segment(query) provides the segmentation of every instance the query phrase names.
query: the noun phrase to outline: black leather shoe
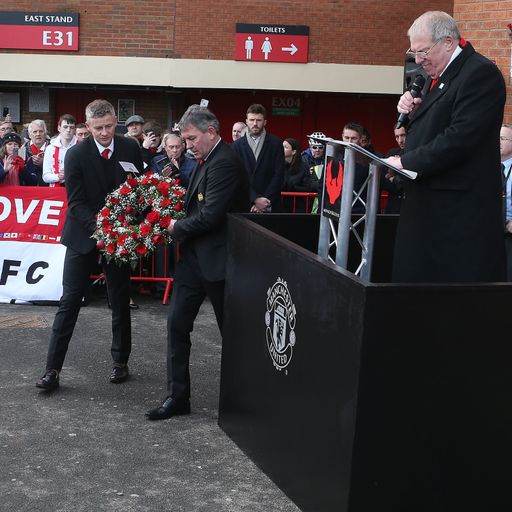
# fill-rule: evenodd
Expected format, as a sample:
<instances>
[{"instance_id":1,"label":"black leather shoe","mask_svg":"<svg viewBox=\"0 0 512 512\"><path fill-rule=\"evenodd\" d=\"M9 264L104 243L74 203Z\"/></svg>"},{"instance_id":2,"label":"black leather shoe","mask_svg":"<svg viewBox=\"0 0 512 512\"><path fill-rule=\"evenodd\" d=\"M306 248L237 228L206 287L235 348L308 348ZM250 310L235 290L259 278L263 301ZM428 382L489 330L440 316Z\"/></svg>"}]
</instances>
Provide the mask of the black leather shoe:
<instances>
[{"instance_id":1,"label":"black leather shoe","mask_svg":"<svg viewBox=\"0 0 512 512\"><path fill-rule=\"evenodd\" d=\"M167 397L161 406L157 408L148 411L145 415L148 420L161 420L170 418L174 416L182 415L186 415L190 414L190 400L177 400L172 397Z\"/></svg>"},{"instance_id":2,"label":"black leather shoe","mask_svg":"<svg viewBox=\"0 0 512 512\"><path fill-rule=\"evenodd\" d=\"M59 387L59 373L56 369L51 369L46 371L44 375L36 382L36 387L41 388L47 390L53 390Z\"/></svg>"},{"instance_id":3,"label":"black leather shoe","mask_svg":"<svg viewBox=\"0 0 512 512\"><path fill-rule=\"evenodd\" d=\"M129 378L129 372L127 364L114 364L110 378L110 383L119 383L123 382Z\"/></svg>"}]
</instances>

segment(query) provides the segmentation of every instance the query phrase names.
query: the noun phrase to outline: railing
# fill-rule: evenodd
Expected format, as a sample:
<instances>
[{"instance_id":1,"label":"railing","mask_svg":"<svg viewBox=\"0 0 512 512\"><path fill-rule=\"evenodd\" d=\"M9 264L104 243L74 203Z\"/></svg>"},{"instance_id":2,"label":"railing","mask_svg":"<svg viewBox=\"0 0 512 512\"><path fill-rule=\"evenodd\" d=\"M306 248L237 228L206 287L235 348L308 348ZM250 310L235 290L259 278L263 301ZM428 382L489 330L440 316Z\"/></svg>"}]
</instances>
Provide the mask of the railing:
<instances>
[{"instance_id":1,"label":"railing","mask_svg":"<svg viewBox=\"0 0 512 512\"><path fill-rule=\"evenodd\" d=\"M314 199L318 197L318 194L313 192L281 192L281 204L286 207L286 198L291 198L292 207L290 213L310 213L313 205ZM298 199L304 199L304 208L298 208L297 203Z\"/></svg>"},{"instance_id":2,"label":"railing","mask_svg":"<svg viewBox=\"0 0 512 512\"><path fill-rule=\"evenodd\" d=\"M291 213L311 213L311 208L309 205L311 201L313 205L314 199L318 197L318 193L308 192L281 192L281 202L284 207L285 203L285 198L290 198L293 200L292 205L292 209ZM380 194L380 212L383 213L386 207L388 199L388 192L384 190ZM297 199L305 199L305 207L303 212L301 208L297 209Z\"/></svg>"},{"instance_id":3,"label":"railing","mask_svg":"<svg viewBox=\"0 0 512 512\"><path fill-rule=\"evenodd\" d=\"M165 287L162 299L162 304L166 305L169 297L174 279L168 275L169 271L168 257L167 250L152 255L150 259L139 258L139 262L137 267L132 273L130 280L132 282L147 283L156 283L158 282L165 283ZM103 273L90 275L93 282L98 282L105 278ZM156 268L156 258L162 258L163 268L157 272ZM156 273L162 273L162 276L157 276Z\"/></svg>"}]
</instances>

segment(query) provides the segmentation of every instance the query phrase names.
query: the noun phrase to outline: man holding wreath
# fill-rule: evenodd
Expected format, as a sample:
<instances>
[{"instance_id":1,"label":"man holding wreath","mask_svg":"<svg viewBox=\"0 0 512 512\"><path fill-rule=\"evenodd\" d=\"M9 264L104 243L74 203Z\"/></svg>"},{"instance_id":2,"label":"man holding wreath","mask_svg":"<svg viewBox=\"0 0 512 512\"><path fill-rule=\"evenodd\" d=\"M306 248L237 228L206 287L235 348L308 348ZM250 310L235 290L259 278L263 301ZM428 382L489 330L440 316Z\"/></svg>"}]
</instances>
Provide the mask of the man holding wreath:
<instances>
[{"instance_id":1,"label":"man holding wreath","mask_svg":"<svg viewBox=\"0 0 512 512\"><path fill-rule=\"evenodd\" d=\"M63 275L63 294L53 324L47 357L45 373L36 383L36 387L50 391L59 387L59 376L87 287L91 272L97 260L96 243L92 236L96 227L96 214L104 206L106 196L127 179L127 171L133 171L133 167L142 173L143 165L139 147L131 140L114 134L117 124L114 107L106 100L98 99L88 104L85 111L87 127L92 136L69 149L65 158L65 182L68 204L66 219L62 235L62 242L66 247ZM112 329L113 335L111 351L114 366L109 381L116 384L127 379L129 375L127 364L131 349L131 326L129 302L130 292L130 264L120 266L115 263L105 263L105 271L112 311Z\"/></svg>"}]
</instances>

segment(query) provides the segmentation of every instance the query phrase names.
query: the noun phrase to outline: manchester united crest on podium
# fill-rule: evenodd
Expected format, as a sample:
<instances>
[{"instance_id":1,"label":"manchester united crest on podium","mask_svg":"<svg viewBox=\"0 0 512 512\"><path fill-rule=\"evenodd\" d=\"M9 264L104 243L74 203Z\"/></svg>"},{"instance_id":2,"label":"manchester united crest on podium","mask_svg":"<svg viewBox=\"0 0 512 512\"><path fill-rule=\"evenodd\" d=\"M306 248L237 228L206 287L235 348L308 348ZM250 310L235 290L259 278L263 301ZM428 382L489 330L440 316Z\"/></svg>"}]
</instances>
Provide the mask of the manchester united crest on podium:
<instances>
[{"instance_id":1,"label":"manchester united crest on podium","mask_svg":"<svg viewBox=\"0 0 512 512\"><path fill-rule=\"evenodd\" d=\"M268 289L266 302L267 310L265 315L267 347L275 367L279 371L286 368L291 361L296 340L295 333L296 309L292 301L286 282L279 277L276 282Z\"/></svg>"}]
</instances>

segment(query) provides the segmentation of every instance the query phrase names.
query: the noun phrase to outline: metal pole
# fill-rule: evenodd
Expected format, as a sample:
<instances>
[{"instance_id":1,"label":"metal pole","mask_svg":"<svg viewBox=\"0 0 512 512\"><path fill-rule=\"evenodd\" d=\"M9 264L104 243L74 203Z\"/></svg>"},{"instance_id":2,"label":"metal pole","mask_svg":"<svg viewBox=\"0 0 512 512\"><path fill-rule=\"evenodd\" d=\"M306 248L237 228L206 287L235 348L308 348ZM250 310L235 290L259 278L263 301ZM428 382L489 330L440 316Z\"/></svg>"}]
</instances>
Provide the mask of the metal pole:
<instances>
[{"instance_id":1,"label":"metal pole","mask_svg":"<svg viewBox=\"0 0 512 512\"><path fill-rule=\"evenodd\" d=\"M380 188L380 173L381 167L373 161L369 167L369 181L367 189L366 214L365 228L364 233L363 240L362 259L363 265L361 269L360 277L365 281L370 282L373 258L374 241L376 224L376 216L379 210Z\"/></svg>"},{"instance_id":2,"label":"metal pole","mask_svg":"<svg viewBox=\"0 0 512 512\"><path fill-rule=\"evenodd\" d=\"M345 152L343 168L343 186L341 200L340 216L338 225L336 263L340 267L345 269L347 268L349 248L349 242L351 223L353 192L355 173L355 167L356 161L354 148L346 147Z\"/></svg>"},{"instance_id":3,"label":"metal pole","mask_svg":"<svg viewBox=\"0 0 512 512\"><path fill-rule=\"evenodd\" d=\"M335 153L335 147L331 144L327 144L326 148L324 166L322 180L322 193L319 197L319 206L320 224L319 231L318 254L321 257L327 259L329 254L330 232L330 228L329 219L323 215L323 205L324 201L323 194L325 190L325 185L327 162L327 157L334 157Z\"/></svg>"}]
</instances>

